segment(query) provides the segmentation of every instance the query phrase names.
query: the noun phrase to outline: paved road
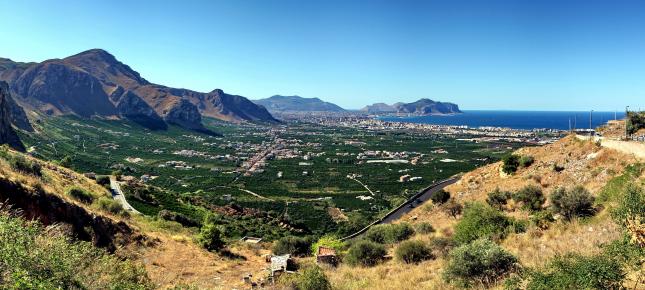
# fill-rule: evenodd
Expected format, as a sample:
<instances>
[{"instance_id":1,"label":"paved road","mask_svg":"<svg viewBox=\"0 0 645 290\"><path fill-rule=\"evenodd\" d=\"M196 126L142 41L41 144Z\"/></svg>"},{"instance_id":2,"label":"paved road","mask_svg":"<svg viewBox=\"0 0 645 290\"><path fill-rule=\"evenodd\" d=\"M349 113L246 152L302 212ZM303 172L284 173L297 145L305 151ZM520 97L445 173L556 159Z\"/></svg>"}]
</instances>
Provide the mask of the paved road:
<instances>
[{"instance_id":1,"label":"paved road","mask_svg":"<svg viewBox=\"0 0 645 290\"><path fill-rule=\"evenodd\" d=\"M379 224L383 224L390 223L399 219L404 215L409 212L415 207L421 206L424 202L428 201L431 194L444 188L458 181L461 177L453 177L434 184L422 190L403 204L390 212L383 217L355 233L340 239L345 240L352 239L359 236L365 232L372 226ZM409 207L411 203L413 206ZM416 200L420 200L417 203Z\"/></svg>"},{"instance_id":2,"label":"paved road","mask_svg":"<svg viewBox=\"0 0 645 290\"><path fill-rule=\"evenodd\" d=\"M430 199L430 195L435 192L441 190L449 185L453 184L459 180L459 178L451 178L433 186L424 189L418 198L411 198L406 204L383 219L380 223L390 223L399 219L404 215L413 210L414 208L419 206L426 202Z\"/></svg>"},{"instance_id":3,"label":"paved road","mask_svg":"<svg viewBox=\"0 0 645 290\"><path fill-rule=\"evenodd\" d=\"M124 209L130 212L138 214L141 214L128 203L120 187L120 185L115 176L110 176L110 183L112 195L113 199L117 201L122 205Z\"/></svg>"}]
</instances>

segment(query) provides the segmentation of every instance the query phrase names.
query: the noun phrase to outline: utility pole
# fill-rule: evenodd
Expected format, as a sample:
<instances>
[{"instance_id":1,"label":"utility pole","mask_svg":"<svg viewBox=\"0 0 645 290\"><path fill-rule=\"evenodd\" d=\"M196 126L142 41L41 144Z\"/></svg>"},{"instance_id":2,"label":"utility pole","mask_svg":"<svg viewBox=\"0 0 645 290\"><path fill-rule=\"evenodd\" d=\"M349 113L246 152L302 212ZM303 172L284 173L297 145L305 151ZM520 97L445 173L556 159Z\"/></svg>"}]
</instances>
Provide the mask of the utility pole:
<instances>
[{"instance_id":1,"label":"utility pole","mask_svg":"<svg viewBox=\"0 0 645 290\"><path fill-rule=\"evenodd\" d=\"M590 115L589 124L590 128L589 126L590 131L589 135L591 136L593 135L592 122L592 118L593 110L591 110Z\"/></svg>"},{"instance_id":2,"label":"utility pole","mask_svg":"<svg viewBox=\"0 0 645 290\"><path fill-rule=\"evenodd\" d=\"M629 110L629 106L626 106L625 111L626 111L625 118L625 138L627 141L628 137L628 129L629 115L628 117Z\"/></svg>"}]
</instances>

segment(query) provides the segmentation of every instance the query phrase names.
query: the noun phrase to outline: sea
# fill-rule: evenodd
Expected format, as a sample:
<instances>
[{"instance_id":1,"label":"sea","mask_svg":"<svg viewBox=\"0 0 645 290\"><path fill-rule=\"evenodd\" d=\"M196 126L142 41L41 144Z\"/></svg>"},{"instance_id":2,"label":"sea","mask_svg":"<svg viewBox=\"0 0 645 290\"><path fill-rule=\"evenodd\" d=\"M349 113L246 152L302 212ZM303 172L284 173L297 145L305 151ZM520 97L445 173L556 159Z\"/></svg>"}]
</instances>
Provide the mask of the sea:
<instances>
[{"instance_id":1,"label":"sea","mask_svg":"<svg viewBox=\"0 0 645 290\"><path fill-rule=\"evenodd\" d=\"M417 123L443 125L464 125L470 127L500 127L529 130L534 129L556 129L561 130L576 129L584 129L595 128L606 123L611 120L624 118L626 112L614 112L566 111L514 111L502 110L498 111L490 110L464 110L462 114L446 115L414 116L405 117L395 116L389 116L379 117L378 119L385 121Z\"/></svg>"}]
</instances>

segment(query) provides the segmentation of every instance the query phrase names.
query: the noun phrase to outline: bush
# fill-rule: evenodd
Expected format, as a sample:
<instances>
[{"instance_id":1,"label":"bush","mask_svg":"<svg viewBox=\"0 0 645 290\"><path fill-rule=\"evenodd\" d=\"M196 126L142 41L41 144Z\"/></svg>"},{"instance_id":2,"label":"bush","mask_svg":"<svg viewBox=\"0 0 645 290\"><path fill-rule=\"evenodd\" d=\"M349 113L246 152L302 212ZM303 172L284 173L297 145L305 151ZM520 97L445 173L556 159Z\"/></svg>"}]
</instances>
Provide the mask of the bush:
<instances>
[{"instance_id":1,"label":"bush","mask_svg":"<svg viewBox=\"0 0 645 290\"><path fill-rule=\"evenodd\" d=\"M97 177L96 175L96 180L97 184L102 185L108 185L110 184L110 180L109 176L105 175L98 175Z\"/></svg>"},{"instance_id":2,"label":"bush","mask_svg":"<svg viewBox=\"0 0 645 290\"><path fill-rule=\"evenodd\" d=\"M39 162L28 159L21 155L16 155L11 158L9 163L13 169L24 173L33 175L38 177L42 176L42 168Z\"/></svg>"},{"instance_id":3,"label":"bush","mask_svg":"<svg viewBox=\"0 0 645 290\"><path fill-rule=\"evenodd\" d=\"M209 251L217 251L222 249L225 244L222 237L222 232L218 229L217 225L211 222L207 215L202 228L201 226L200 232L197 237L197 241L199 245L200 245Z\"/></svg>"},{"instance_id":4,"label":"bush","mask_svg":"<svg viewBox=\"0 0 645 290\"><path fill-rule=\"evenodd\" d=\"M71 196L73 198L79 201L87 204L91 204L94 200L94 195L91 193L79 187L74 186L67 190L67 195Z\"/></svg>"},{"instance_id":5,"label":"bush","mask_svg":"<svg viewBox=\"0 0 645 290\"><path fill-rule=\"evenodd\" d=\"M311 252L314 256L317 252L319 247L322 246L334 249L336 252L340 252L345 246L345 243L337 238L333 236L323 236L315 243L311 245Z\"/></svg>"},{"instance_id":6,"label":"bush","mask_svg":"<svg viewBox=\"0 0 645 290\"><path fill-rule=\"evenodd\" d=\"M376 243L393 244L405 240L414 235L414 230L409 224L405 223L398 224L384 224L376 225L370 228L366 233L365 237L370 240Z\"/></svg>"},{"instance_id":7,"label":"bush","mask_svg":"<svg viewBox=\"0 0 645 290\"><path fill-rule=\"evenodd\" d=\"M98 203L99 208L103 210L111 213L117 215L127 216L129 215L125 210L121 204L117 201L111 198L104 197L100 197L102 198L99 198Z\"/></svg>"},{"instance_id":8,"label":"bush","mask_svg":"<svg viewBox=\"0 0 645 290\"><path fill-rule=\"evenodd\" d=\"M498 187L495 191L488 193L488 198L487 196L486 202L491 206L499 210L500 210L509 202L507 201L511 198L511 194L512 193L504 191L500 191Z\"/></svg>"},{"instance_id":9,"label":"bush","mask_svg":"<svg viewBox=\"0 0 645 290\"><path fill-rule=\"evenodd\" d=\"M525 168L531 166L534 162L534 158L531 156L523 156L518 159L519 166L520 166Z\"/></svg>"},{"instance_id":10,"label":"bush","mask_svg":"<svg viewBox=\"0 0 645 290\"><path fill-rule=\"evenodd\" d=\"M517 268L518 259L490 240L484 239L480 239L456 248L450 253L449 262L444 273L444 279L447 281L453 281L462 286L468 286L474 284L472 283L488 286L498 281L510 273Z\"/></svg>"},{"instance_id":11,"label":"bush","mask_svg":"<svg viewBox=\"0 0 645 290\"><path fill-rule=\"evenodd\" d=\"M521 224L503 214L499 211L485 204L478 202L467 203L462 218L455 227L454 240L459 244L464 244L481 238L496 239L504 238L510 232L523 231Z\"/></svg>"},{"instance_id":12,"label":"bush","mask_svg":"<svg viewBox=\"0 0 645 290\"><path fill-rule=\"evenodd\" d=\"M88 242L73 242L56 227L42 227L38 222L26 221L0 209L0 277L1 289L151 289L155 287L150 280L143 266L108 254L103 250L95 248Z\"/></svg>"},{"instance_id":13,"label":"bush","mask_svg":"<svg viewBox=\"0 0 645 290\"><path fill-rule=\"evenodd\" d=\"M365 240L361 240L353 244L349 249L344 259L344 261L353 266L361 265L364 266L373 266L381 262L384 258L387 252L384 246L380 244Z\"/></svg>"},{"instance_id":14,"label":"bush","mask_svg":"<svg viewBox=\"0 0 645 290\"><path fill-rule=\"evenodd\" d=\"M431 201L432 199L433 204L442 204L446 202L450 199L450 194L446 191L442 189L431 193L430 196Z\"/></svg>"},{"instance_id":15,"label":"bush","mask_svg":"<svg viewBox=\"0 0 645 290\"><path fill-rule=\"evenodd\" d=\"M551 196L551 201L554 212L561 214L565 219L569 220L575 217L586 217L595 215L595 210L593 206L594 198L583 186L576 186L571 190L567 190L563 188L559 188L554 191Z\"/></svg>"},{"instance_id":16,"label":"bush","mask_svg":"<svg viewBox=\"0 0 645 290\"><path fill-rule=\"evenodd\" d=\"M558 172L560 172L564 170L565 168L563 166L559 165L556 163L552 166L553 171Z\"/></svg>"},{"instance_id":17,"label":"bush","mask_svg":"<svg viewBox=\"0 0 645 290\"><path fill-rule=\"evenodd\" d=\"M533 185L527 185L521 189L517 192L512 195L514 201L522 203L522 208L527 209L533 211L537 211L541 209L546 199L545 198L541 188L537 186Z\"/></svg>"},{"instance_id":18,"label":"bush","mask_svg":"<svg viewBox=\"0 0 645 290\"><path fill-rule=\"evenodd\" d=\"M519 161L520 157L518 155L510 154L512 155L508 155L504 156L502 160L503 164L502 168L503 172L507 174L511 174L517 171L519 165Z\"/></svg>"},{"instance_id":19,"label":"bush","mask_svg":"<svg viewBox=\"0 0 645 290\"><path fill-rule=\"evenodd\" d=\"M70 168L72 164L72 160L70 156L67 155L61 159L59 163L59 165L63 167Z\"/></svg>"},{"instance_id":20,"label":"bush","mask_svg":"<svg viewBox=\"0 0 645 290\"><path fill-rule=\"evenodd\" d=\"M311 238L304 238L291 236L287 236L279 239L274 243L273 248L273 253L277 255L281 255L288 254L301 257L306 256L310 253L310 248L312 243Z\"/></svg>"},{"instance_id":21,"label":"bush","mask_svg":"<svg viewBox=\"0 0 645 290\"><path fill-rule=\"evenodd\" d=\"M621 266L618 262L608 257L600 255L587 257L576 254L570 254L562 257L556 257L543 271L536 271L530 274L527 289L622 289L622 282L625 276Z\"/></svg>"},{"instance_id":22,"label":"bush","mask_svg":"<svg viewBox=\"0 0 645 290\"><path fill-rule=\"evenodd\" d=\"M300 276L296 279L295 283L296 289L301 290L332 290L331 284L325 274L320 267L314 265L314 266L307 267L302 271Z\"/></svg>"},{"instance_id":23,"label":"bush","mask_svg":"<svg viewBox=\"0 0 645 290\"><path fill-rule=\"evenodd\" d=\"M463 207L460 203L453 201L451 201L444 206L444 209L446 213L454 218L455 218L462 213L463 209Z\"/></svg>"},{"instance_id":24,"label":"bush","mask_svg":"<svg viewBox=\"0 0 645 290\"><path fill-rule=\"evenodd\" d=\"M612 215L618 224L627 227L631 224L645 224L645 191L641 188L633 184L629 184L626 188L622 198L620 200L619 206L612 211Z\"/></svg>"},{"instance_id":25,"label":"bush","mask_svg":"<svg viewBox=\"0 0 645 290\"><path fill-rule=\"evenodd\" d=\"M433 251L443 257L446 257L449 253L456 245L453 239L445 237L439 237L432 239L430 242L430 246Z\"/></svg>"},{"instance_id":26,"label":"bush","mask_svg":"<svg viewBox=\"0 0 645 290\"><path fill-rule=\"evenodd\" d=\"M541 229L547 229L550 225L551 223L555 222L555 220L551 211L547 210L541 210L543 211L535 212L530 218L530 222L535 226Z\"/></svg>"},{"instance_id":27,"label":"bush","mask_svg":"<svg viewBox=\"0 0 645 290\"><path fill-rule=\"evenodd\" d=\"M430 223L426 222L422 222L415 225L415 231L420 234L429 234L435 232L435 230L433 226Z\"/></svg>"},{"instance_id":28,"label":"bush","mask_svg":"<svg viewBox=\"0 0 645 290\"><path fill-rule=\"evenodd\" d=\"M408 264L417 263L433 258L432 252L430 247L421 241L416 240L414 241L405 241L400 244L396 250L395 254L398 259L403 262Z\"/></svg>"}]
</instances>

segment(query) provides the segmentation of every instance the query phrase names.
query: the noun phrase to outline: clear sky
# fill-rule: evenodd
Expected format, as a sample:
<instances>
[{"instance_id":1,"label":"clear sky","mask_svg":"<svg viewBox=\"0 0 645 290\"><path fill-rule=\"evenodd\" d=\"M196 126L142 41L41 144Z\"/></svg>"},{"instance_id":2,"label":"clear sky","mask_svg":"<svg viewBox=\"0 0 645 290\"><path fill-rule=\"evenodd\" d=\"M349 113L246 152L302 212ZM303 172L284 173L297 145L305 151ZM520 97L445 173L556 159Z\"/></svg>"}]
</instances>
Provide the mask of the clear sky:
<instances>
[{"instance_id":1,"label":"clear sky","mask_svg":"<svg viewBox=\"0 0 645 290\"><path fill-rule=\"evenodd\" d=\"M645 107L645 1L548 0L474 1L447 0L443 1L315 1L311 0L149 1L92 0L66 1L0 0L0 56L19 61L37 61L68 56L92 48L105 49L155 83L204 91L216 88L253 99L268 97L275 94L317 97L351 109L377 102L413 101L422 97L458 103L464 109L578 110L621 110L626 105Z\"/></svg>"}]
</instances>

